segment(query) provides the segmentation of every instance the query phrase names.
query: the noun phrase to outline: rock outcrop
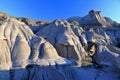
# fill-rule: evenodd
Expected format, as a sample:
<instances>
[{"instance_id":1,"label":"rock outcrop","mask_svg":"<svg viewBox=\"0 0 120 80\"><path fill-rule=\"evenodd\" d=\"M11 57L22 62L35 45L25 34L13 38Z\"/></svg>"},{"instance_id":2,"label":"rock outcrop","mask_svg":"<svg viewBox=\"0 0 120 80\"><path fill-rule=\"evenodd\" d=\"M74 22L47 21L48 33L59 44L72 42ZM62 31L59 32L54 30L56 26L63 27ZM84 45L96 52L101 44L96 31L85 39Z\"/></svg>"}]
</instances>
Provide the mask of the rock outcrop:
<instances>
[{"instance_id":1,"label":"rock outcrop","mask_svg":"<svg viewBox=\"0 0 120 80\"><path fill-rule=\"evenodd\" d=\"M73 25L69 23L65 20L57 20L55 21L49 25L41 29L38 29L40 30L36 33L38 36L42 36L43 37L48 41L54 46L55 46L56 49L59 55L65 58L70 59L73 63L73 64L77 65L81 65L81 59L85 57L87 55L83 47L83 45L84 47L87 43L84 36L82 36L82 32L77 25Z\"/></svg>"},{"instance_id":2,"label":"rock outcrop","mask_svg":"<svg viewBox=\"0 0 120 80\"><path fill-rule=\"evenodd\" d=\"M34 33L36 33L40 28L44 27L52 22L48 21L42 21L34 20L27 18L19 17L21 18L15 18L18 20L25 23L27 25L31 28Z\"/></svg>"},{"instance_id":3,"label":"rock outcrop","mask_svg":"<svg viewBox=\"0 0 120 80\"><path fill-rule=\"evenodd\" d=\"M78 17L80 16L76 17L71 17L66 20L70 21L68 22L77 21L79 22L81 26L92 26L90 27L99 26L103 27L110 26L118 26L119 24L117 22L113 21L110 19L106 17L104 17L101 15L101 11L98 11L93 10L89 11L88 15L87 15L83 17Z\"/></svg>"},{"instance_id":4,"label":"rock outcrop","mask_svg":"<svg viewBox=\"0 0 120 80\"><path fill-rule=\"evenodd\" d=\"M52 22L31 20L31 19L26 18L16 18L12 16L10 16L4 13L0 13L0 80L118 80L120 75L119 76L120 68L120 40L119 42L120 36L120 30L119 23L115 22L108 18L102 16L100 11L91 10L88 15L87 15L83 17L72 17L66 20L56 20Z\"/></svg>"},{"instance_id":5,"label":"rock outcrop","mask_svg":"<svg viewBox=\"0 0 120 80\"><path fill-rule=\"evenodd\" d=\"M95 62L100 65L112 65L112 61L118 57L119 55L119 49L116 48L119 42L120 41L116 41L119 39L119 28L117 27L113 28L113 27L94 27L79 27L79 23L75 22L70 23L65 20L57 20L52 23L41 29L36 33L38 36L42 36L43 37L53 45L56 49L59 55L72 61L73 63L73 64L81 66L80 65L88 64L86 62L86 60L89 64L92 60L89 58L92 57ZM93 22L95 22L94 20ZM112 50L113 49L115 50Z\"/></svg>"},{"instance_id":6,"label":"rock outcrop","mask_svg":"<svg viewBox=\"0 0 120 80\"><path fill-rule=\"evenodd\" d=\"M78 75L79 77L79 75L76 70L76 69L71 66L71 62L68 60L64 58L60 57L55 49L51 44L41 37L36 36L27 25L26 25L22 22L19 21L14 18L8 18L5 23L3 23L0 27L0 66L0 79L3 80L79 80ZM72 74L77 73L75 74L77 75L71 76L71 72ZM76 78L76 79L74 78L75 76ZM53 74L55 75L50 75ZM69 72L68 70L69 68Z\"/></svg>"}]
</instances>

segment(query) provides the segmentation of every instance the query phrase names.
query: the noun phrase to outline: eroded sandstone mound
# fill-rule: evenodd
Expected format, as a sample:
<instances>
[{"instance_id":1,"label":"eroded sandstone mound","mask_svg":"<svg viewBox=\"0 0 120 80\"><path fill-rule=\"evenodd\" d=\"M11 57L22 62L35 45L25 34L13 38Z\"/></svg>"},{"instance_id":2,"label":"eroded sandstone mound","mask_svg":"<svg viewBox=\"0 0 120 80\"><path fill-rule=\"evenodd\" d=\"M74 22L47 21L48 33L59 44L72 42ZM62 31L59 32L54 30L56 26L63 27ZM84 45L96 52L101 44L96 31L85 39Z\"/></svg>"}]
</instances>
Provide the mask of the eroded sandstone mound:
<instances>
[{"instance_id":1,"label":"eroded sandstone mound","mask_svg":"<svg viewBox=\"0 0 120 80\"><path fill-rule=\"evenodd\" d=\"M36 34L43 37L44 38L52 44L56 49L59 55L65 58L70 59L73 63L73 64L77 65L81 65L81 59L85 57L87 55L83 47L87 44L87 43L84 36L82 36L82 31L77 25L73 25L70 23L69 23L65 20L57 20L55 21L49 25L41 29L39 29L39 30Z\"/></svg>"},{"instance_id":2,"label":"eroded sandstone mound","mask_svg":"<svg viewBox=\"0 0 120 80\"><path fill-rule=\"evenodd\" d=\"M82 17L72 17L66 20L56 20L52 22L42 21L37 21L26 18L16 18L8 15L4 13L0 13L0 80L118 80L120 75L118 74L120 71L120 61L119 63L120 57L120 28L119 26L120 24L106 17L101 16L100 11L91 10L86 16Z\"/></svg>"},{"instance_id":3,"label":"eroded sandstone mound","mask_svg":"<svg viewBox=\"0 0 120 80\"><path fill-rule=\"evenodd\" d=\"M15 18L8 18L5 23L3 23L0 27L0 49L0 72L0 79L3 80L79 80L79 78L77 77L80 75L76 73L77 72L76 69L71 66L71 62L68 60L64 58L60 57L55 49L51 44L41 37L39 37L35 35L34 34L29 27L22 22L17 21ZM73 76L71 76L71 73L74 74L74 72L77 74ZM69 70L69 71L67 70L68 68ZM76 77L76 79L73 78ZM55 75L50 75L53 74Z\"/></svg>"},{"instance_id":4,"label":"eroded sandstone mound","mask_svg":"<svg viewBox=\"0 0 120 80\"><path fill-rule=\"evenodd\" d=\"M92 61L96 63L100 65L113 65L112 63L119 55L119 47L118 49L119 41L119 32L120 30L118 26L113 25L112 20L111 21L103 17L100 13L100 11L97 11L91 10L88 15L81 18L77 18L71 19L73 18L66 19L69 21L63 20L56 20L43 28L39 29L39 31L35 34L43 37L53 45L56 49L59 55L66 58L70 60L76 65L82 65L87 64L86 61L87 60L89 64ZM91 59L92 57L92 60Z\"/></svg>"}]
</instances>

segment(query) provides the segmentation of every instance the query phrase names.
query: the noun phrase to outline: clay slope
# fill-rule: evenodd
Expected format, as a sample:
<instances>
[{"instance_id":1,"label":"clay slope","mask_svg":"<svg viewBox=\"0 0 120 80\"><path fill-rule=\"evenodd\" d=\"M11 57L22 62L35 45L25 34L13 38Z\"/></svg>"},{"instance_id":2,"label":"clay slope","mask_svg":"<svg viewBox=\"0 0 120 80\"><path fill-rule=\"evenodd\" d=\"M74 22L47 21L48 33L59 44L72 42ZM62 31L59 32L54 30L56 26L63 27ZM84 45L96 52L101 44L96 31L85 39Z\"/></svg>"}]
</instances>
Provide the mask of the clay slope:
<instances>
[{"instance_id":1,"label":"clay slope","mask_svg":"<svg viewBox=\"0 0 120 80\"><path fill-rule=\"evenodd\" d=\"M82 35L82 29L80 28L76 25L69 23L65 20L55 20L54 22L49 25L44 27L45 28L39 29L40 30L36 33L38 36L42 36L43 37L53 45L56 49L59 55L66 58L71 60L73 63L74 64L80 66L82 63L82 58L85 58L87 54L85 51L84 46L88 45L87 44L86 40L85 39L84 35Z\"/></svg>"},{"instance_id":2,"label":"clay slope","mask_svg":"<svg viewBox=\"0 0 120 80\"><path fill-rule=\"evenodd\" d=\"M91 10L87 16L83 17L85 21L84 26L79 26L82 25L83 25L83 22L81 22L80 18L77 18L78 22L73 20L73 21L70 22L68 19L68 21L64 20L56 20L50 24L39 30L36 34L43 37L53 45L56 49L59 55L68 59L72 61L74 65L79 65L77 66L83 65L87 65L92 61L93 65L95 62L95 64L111 66L117 65L118 66L117 64L113 64L115 63L117 58L119 58L120 52L118 51L120 51L118 47L119 47L119 35L120 29L118 26L114 26L112 25L113 23L107 20L103 17L101 16L99 11L97 11ZM111 24L111 28L108 24L106 23L110 23ZM100 24L101 25L96 25L96 24ZM90 24L92 25L88 25L88 23ZM90 17L91 16L93 17ZM104 27L105 26L107 27Z\"/></svg>"},{"instance_id":3,"label":"clay slope","mask_svg":"<svg viewBox=\"0 0 120 80\"><path fill-rule=\"evenodd\" d=\"M71 66L71 62L68 60L64 58L60 57L55 49L51 44L41 37L39 37L35 35L34 34L29 27L22 22L19 21L14 18L7 18L6 22L1 25L0 28L0 67L0 79L3 80L79 80L78 75L79 77L79 75L76 70L76 69ZM71 74L73 74L76 73L76 75L71 76ZM68 70L69 68L69 72ZM75 77L77 78L74 78Z\"/></svg>"},{"instance_id":4,"label":"clay slope","mask_svg":"<svg viewBox=\"0 0 120 80\"><path fill-rule=\"evenodd\" d=\"M0 22L1 20L0 29L0 79L3 80L118 80L120 75L119 76L120 68L120 40L119 42L120 36L120 30L119 23L115 22L108 18L104 17L100 14L100 11L91 10L88 15L87 15L83 17L73 17L66 20L56 20L52 22L36 21L30 19L24 18L17 18L6 15L6 17L2 17L5 16L4 14L0 15Z\"/></svg>"},{"instance_id":5,"label":"clay slope","mask_svg":"<svg viewBox=\"0 0 120 80\"><path fill-rule=\"evenodd\" d=\"M72 61L74 65L80 66L83 65L88 65L92 60L93 64L96 63L100 65L105 65L112 66L116 64L112 63L118 58L120 54L119 45L120 42L119 41L120 35L119 37L120 28L118 27L107 27L103 28L102 26L100 27L90 27L92 26L83 27L79 26L79 24L75 21L74 21L70 23L65 20L57 20L52 23L39 30L36 34L43 37L53 45L56 49L59 55L68 59Z\"/></svg>"},{"instance_id":6,"label":"clay slope","mask_svg":"<svg viewBox=\"0 0 120 80\"><path fill-rule=\"evenodd\" d=\"M87 76L91 79L90 80L109 80L109 79L113 80L117 80L118 78L118 74L116 71L116 69L119 73L120 67L120 62L119 64L120 54L120 43L119 41L120 37L119 32L120 34L120 29L118 26L104 27L103 25L89 26L90 25L84 26L80 26L80 25L77 21L69 22L65 20L55 20L55 21L48 25L40 29L39 30L36 34L36 35L41 36L52 44L56 49L59 55L72 61L72 64L75 66L89 66L89 68L91 69L85 68L86 69L87 69L83 75L84 77L80 80L88 80L90 79L86 79L85 76L90 75L90 74L87 74L89 71L97 74L93 75L91 74L94 78L91 78L91 76ZM84 73L84 69L82 69L80 71L82 76L82 70L83 70ZM97 69L98 71L99 72L95 72L94 69ZM109 75L114 75L114 77L113 77ZM95 68L91 68L90 66L94 67ZM105 70L106 72L103 71ZM92 69L94 70L91 70ZM105 76L106 75L108 76ZM105 77L102 77L103 76Z\"/></svg>"}]
</instances>

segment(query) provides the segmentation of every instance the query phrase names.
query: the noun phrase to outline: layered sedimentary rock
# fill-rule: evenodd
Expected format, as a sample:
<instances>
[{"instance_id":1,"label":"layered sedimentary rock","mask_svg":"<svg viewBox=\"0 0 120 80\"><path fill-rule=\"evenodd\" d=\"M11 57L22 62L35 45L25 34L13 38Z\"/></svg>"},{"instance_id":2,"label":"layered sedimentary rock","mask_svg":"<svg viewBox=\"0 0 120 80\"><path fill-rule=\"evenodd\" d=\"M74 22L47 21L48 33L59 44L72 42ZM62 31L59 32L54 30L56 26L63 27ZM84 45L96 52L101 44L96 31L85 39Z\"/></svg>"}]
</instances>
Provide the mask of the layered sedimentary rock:
<instances>
[{"instance_id":1,"label":"layered sedimentary rock","mask_svg":"<svg viewBox=\"0 0 120 80\"><path fill-rule=\"evenodd\" d=\"M55 46L56 49L59 55L65 58L70 59L73 63L73 64L77 65L81 65L81 59L85 57L87 55L83 47L83 45L84 47L87 43L85 39L83 35L82 37L82 32L77 25L73 25L69 23L65 20L57 20L55 21L49 25L41 29L39 29L39 30L36 34L43 37L48 41L54 46Z\"/></svg>"},{"instance_id":2,"label":"layered sedimentary rock","mask_svg":"<svg viewBox=\"0 0 120 80\"><path fill-rule=\"evenodd\" d=\"M119 39L119 29L118 27L112 28L114 27L108 27L104 28L102 27L98 27L101 25L94 27L79 27L79 23L75 22L75 21L70 23L65 20L57 20L52 23L41 29L39 29L39 30L36 34L43 37L53 45L56 49L59 55L66 58L70 60L76 65L82 65L83 61L88 59L88 63L89 62L93 61L88 57L92 57L94 61L101 65L112 65L112 61L119 56L119 50L117 49L116 48L119 42L120 41L116 41ZM112 50L113 48L114 46L114 50ZM94 20L93 22L95 22ZM111 49L110 47L111 45Z\"/></svg>"},{"instance_id":3,"label":"layered sedimentary rock","mask_svg":"<svg viewBox=\"0 0 120 80\"><path fill-rule=\"evenodd\" d=\"M3 23L0 27L0 66L0 79L5 80L79 80L78 76L80 75L76 73L77 72L76 69L71 66L71 62L68 60L59 56L57 52L53 46L48 42L41 37L34 35L30 28L22 22L17 21L15 18L8 18L5 23ZM77 75L71 76L71 72L73 75L75 71L76 74ZM68 68L69 70L69 71L67 70ZM73 78L76 77L76 79ZM53 74L55 75L50 75Z\"/></svg>"},{"instance_id":4,"label":"layered sedimentary rock","mask_svg":"<svg viewBox=\"0 0 120 80\"><path fill-rule=\"evenodd\" d=\"M107 26L114 26L112 25L116 26L120 25L116 22L111 20L110 18L104 17L101 15L101 11L90 10L88 14L86 16L82 17L76 16L78 17L71 17L66 20L70 21L68 22L77 21L79 22L81 26L93 26L91 27L98 26L104 27Z\"/></svg>"},{"instance_id":5,"label":"layered sedimentary rock","mask_svg":"<svg viewBox=\"0 0 120 80\"><path fill-rule=\"evenodd\" d=\"M100 14L100 11L91 10L86 16L82 17L72 17L66 20L56 20L52 22L40 21L36 21L26 18L16 18L8 15L4 13L0 13L0 68L0 80L118 80L120 75L116 72L120 72L120 40L119 42L120 36L120 32L119 23L115 22L108 18L104 17Z\"/></svg>"},{"instance_id":6,"label":"layered sedimentary rock","mask_svg":"<svg viewBox=\"0 0 120 80\"><path fill-rule=\"evenodd\" d=\"M34 20L27 18L19 17L21 18L15 18L18 20L25 23L27 25L31 28L34 33L35 33L41 28L51 23L48 21L42 21Z\"/></svg>"}]
</instances>

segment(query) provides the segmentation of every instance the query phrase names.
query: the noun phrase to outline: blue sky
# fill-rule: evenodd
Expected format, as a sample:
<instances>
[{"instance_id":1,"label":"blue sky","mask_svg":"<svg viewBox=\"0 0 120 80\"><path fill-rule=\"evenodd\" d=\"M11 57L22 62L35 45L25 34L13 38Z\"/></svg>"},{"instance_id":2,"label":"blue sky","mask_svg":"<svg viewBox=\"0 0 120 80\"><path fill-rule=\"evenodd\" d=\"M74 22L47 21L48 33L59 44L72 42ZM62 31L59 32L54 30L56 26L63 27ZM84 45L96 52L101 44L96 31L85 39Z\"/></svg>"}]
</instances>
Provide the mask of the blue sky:
<instances>
[{"instance_id":1,"label":"blue sky","mask_svg":"<svg viewBox=\"0 0 120 80\"><path fill-rule=\"evenodd\" d=\"M52 21L56 19L64 19L68 18L72 16L83 16L87 14L89 10L93 9L102 11L102 15L105 16L109 17L116 21L120 22L120 0L1 0L0 3L0 11L3 12L4 12L17 17L26 17L38 20L48 20Z\"/></svg>"}]
</instances>

